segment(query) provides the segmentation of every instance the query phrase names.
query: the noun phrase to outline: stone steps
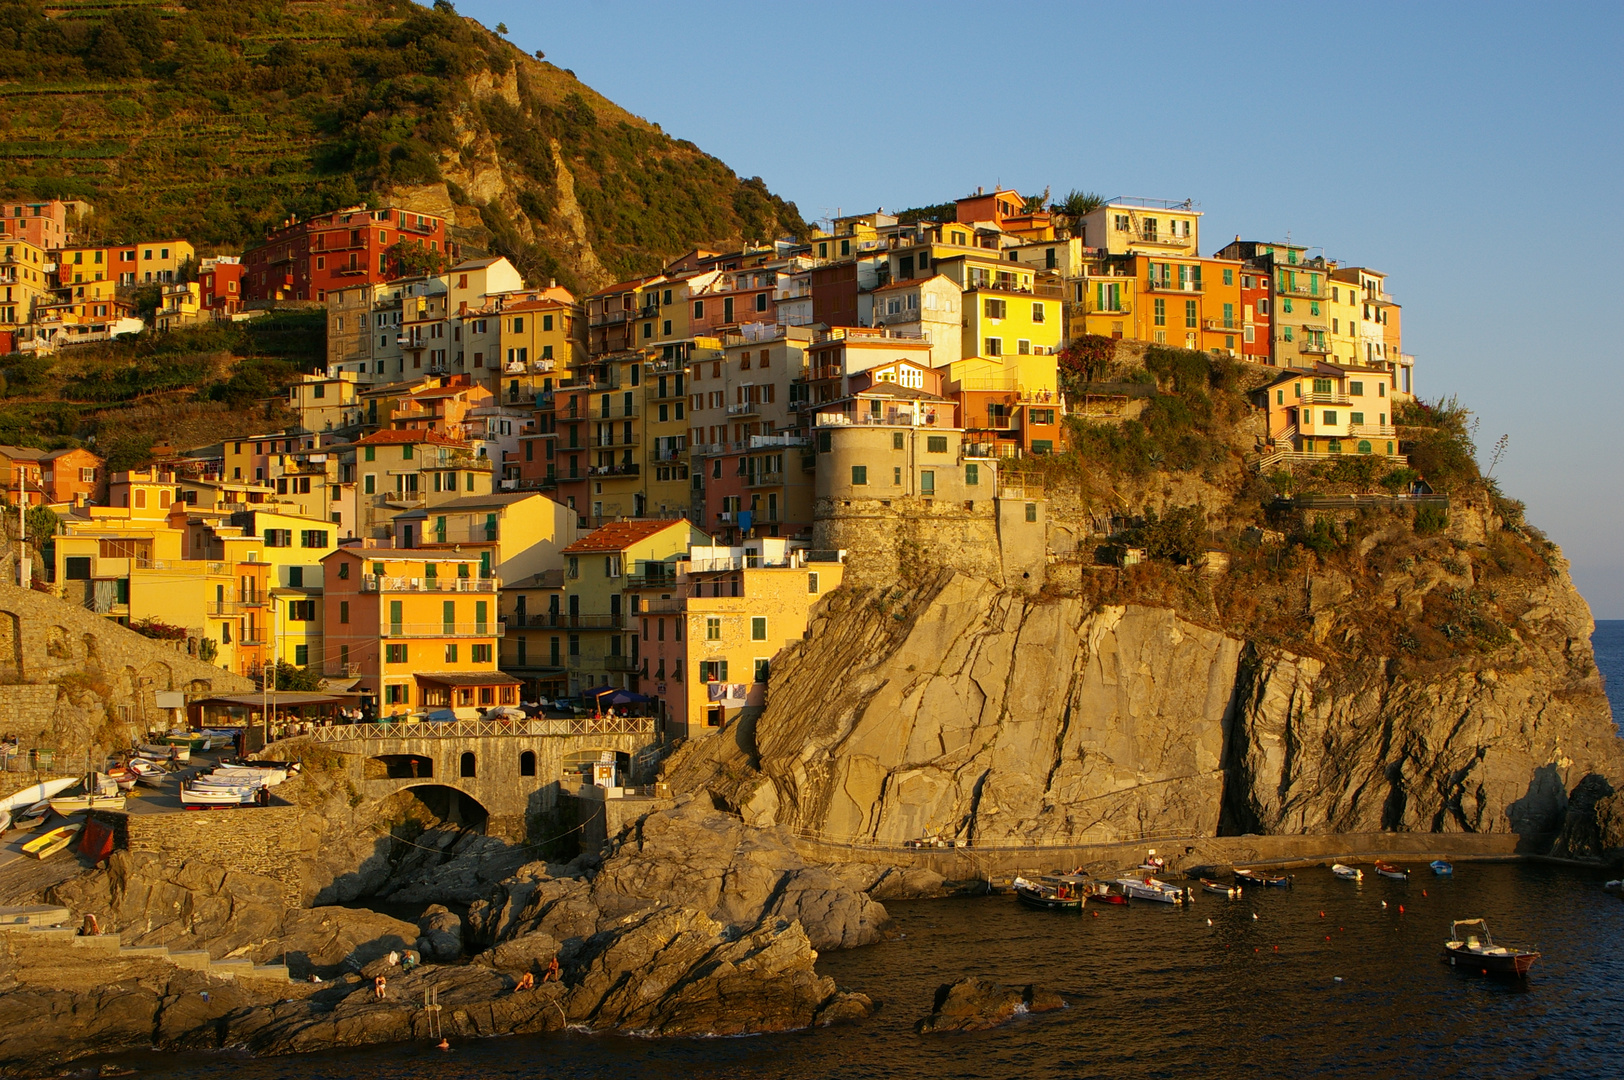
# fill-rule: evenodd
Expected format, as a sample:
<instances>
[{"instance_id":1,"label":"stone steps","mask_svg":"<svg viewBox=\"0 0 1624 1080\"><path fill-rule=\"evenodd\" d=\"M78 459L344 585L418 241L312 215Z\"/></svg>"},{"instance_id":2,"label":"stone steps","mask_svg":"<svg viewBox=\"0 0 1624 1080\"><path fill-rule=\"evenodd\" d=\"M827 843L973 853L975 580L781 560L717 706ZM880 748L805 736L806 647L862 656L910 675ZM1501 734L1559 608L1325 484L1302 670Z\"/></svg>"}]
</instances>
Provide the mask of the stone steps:
<instances>
[{"instance_id":1,"label":"stone steps","mask_svg":"<svg viewBox=\"0 0 1624 1080\"><path fill-rule=\"evenodd\" d=\"M123 944L119 935L114 933L86 936L80 934L69 909L39 906L28 908L0 908L0 932L25 933L31 941L65 942L72 949L134 959L150 958L163 960L181 968L200 971L219 978L264 980L290 982L291 978L286 964L257 964L246 956L214 960L206 950L173 950L161 945L136 946Z\"/></svg>"}]
</instances>

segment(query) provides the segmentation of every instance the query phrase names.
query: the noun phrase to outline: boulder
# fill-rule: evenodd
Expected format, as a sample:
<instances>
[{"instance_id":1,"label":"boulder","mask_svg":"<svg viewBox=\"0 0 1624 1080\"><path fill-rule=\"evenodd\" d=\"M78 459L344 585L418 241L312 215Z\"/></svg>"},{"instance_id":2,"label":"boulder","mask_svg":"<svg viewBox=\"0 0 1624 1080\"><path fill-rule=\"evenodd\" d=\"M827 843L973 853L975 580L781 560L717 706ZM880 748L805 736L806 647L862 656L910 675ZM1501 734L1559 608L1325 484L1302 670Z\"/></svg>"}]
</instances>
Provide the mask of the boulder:
<instances>
[{"instance_id":1,"label":"boulder","mask_svg":"<svg viewBox=\"0 0 1624 1080\"><path fill-rule=\"evenodd\" d=\"M919 1034L983 1030L1001 1025L1020 1015L1049 1011L1065 1007L1065 1002L1059 995L1032 985L1007 985L976 977L967 977L956 982L939 986L935 995L931 1014L916 1022L915 1029Z\"/></svg>"},{"instance_id":2,"label":"boulder","mask_svg":"<svg viewBox=\"0 0 1624 1080\"><path fill-rule=\"evenodd\" d=\"M504 972L519 976L527 972L540 977L560 951L560 942L545 933L533 933L504 942L475 959Z\"/></svg>"}]
</instances>

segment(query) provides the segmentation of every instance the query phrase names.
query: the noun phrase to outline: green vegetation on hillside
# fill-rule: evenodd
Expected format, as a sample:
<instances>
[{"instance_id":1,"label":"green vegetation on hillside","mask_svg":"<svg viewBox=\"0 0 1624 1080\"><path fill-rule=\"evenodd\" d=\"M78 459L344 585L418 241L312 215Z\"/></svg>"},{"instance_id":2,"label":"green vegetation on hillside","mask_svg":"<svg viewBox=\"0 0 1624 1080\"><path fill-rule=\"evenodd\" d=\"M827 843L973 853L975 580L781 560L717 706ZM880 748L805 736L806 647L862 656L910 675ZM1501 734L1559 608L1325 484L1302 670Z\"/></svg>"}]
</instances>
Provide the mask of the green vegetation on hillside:
<instances>
[{"instance_id":1,"label":"green vegetation on hillside","mask_svg":"<svg viewBox=\"0 0 1624 1080\"><path fill-rule=\"evenodd\" d=\"M111 239L184 235L206 251L248 247L286 218L384 198L392 191L445 181L452 200L470 208L463 240L506 253L528 272L586 285L573 206L561 207L558 162L569 168L585 240L606 272L617 275L647 270L691 246L804 231L799 214L756 179L740 180L722 162L626 113L554 66L530 59L441 0L430 9L405 0L186 0L178 5L148 0L62 0L48 8L35 0L0 0L0 194L88 199L97 207L89 232ZM477 201L457 183L475 174L499 176L505 192Z\"/></svg>"},{"instance_id":2,"label":"green vegetation on hillside","mask_svg":"<svg viewBox=\"0 0 1624 1080\"><path fill-rule=\"evenodd\" d=\"M0 443L53 447L92 444L116 470L144 462L155 444L168 443L183 448L203 445L283 421L273 399L324 353L325 316L321 310L281 312L240 323L211 324L164 334L145 334L132 343L78 346L54 356L11 356L0 370Z\"/></svg>"}]
</instances>

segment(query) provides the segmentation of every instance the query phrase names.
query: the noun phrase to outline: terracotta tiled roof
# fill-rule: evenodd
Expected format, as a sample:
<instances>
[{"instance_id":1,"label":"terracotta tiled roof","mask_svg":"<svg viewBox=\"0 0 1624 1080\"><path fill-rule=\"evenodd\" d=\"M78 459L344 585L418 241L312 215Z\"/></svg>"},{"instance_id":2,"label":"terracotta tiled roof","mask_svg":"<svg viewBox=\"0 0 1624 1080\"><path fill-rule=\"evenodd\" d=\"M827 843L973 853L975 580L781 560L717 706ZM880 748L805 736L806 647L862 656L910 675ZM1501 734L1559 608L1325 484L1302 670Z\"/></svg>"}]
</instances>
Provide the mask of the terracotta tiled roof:
<instances>
[{"instance_id":1,"label":"terracotta tiled roof","mask_svg":"<svg viewBox=\"0 0 1624 1080\"><path fill-rule=\"evenodd\" d=\"M470 444L447 437L431 430L415 430L391 429L377 431L357 441L356 445L364 445L425 443L465 448Z\"/></svg>"},{"instance_id":2,"label":"terracotta tiled roof","mask_svg":"<svg viewBox=\"0 0 1624 1080\"><path fill-rule=\"evenodd\" d=\"M947 278L942 274L933 274L928 277L902 280L877 288L871 291L878 292L902 288L916 287L939 278Z\"/></svg>"},{"instance_id":3,"label":"terracotta tiled roof","mask_svg":"<svg viewBox=\"0 0 1624 1080\"><path fill-rule=\"evenodd\" d=\"M503 313L526 312L538 310L567 309L573 306L559 299L554 298L540 297L506 305L502 310Z\"/></svg>"},{"instance_id":4,"label":"terracotta tiled roof","mask_svg":"<svg viewBox=\"0 0 1624 1080\"><path fill-rule=\"evenodd\" d=\"M688 526L688 521L681 519L636 519L614 522L601 527L590 534L562 549L567 554L619 551L669 528Z\"/></svg>"},{"instance_id":5,"label":"terracotta tiled roof","mask_svg":"<svg viewBox=\"0 0 1624 1080\"><path fill-rule=\"evenodd\" d=\"M624 281L610 285L589 294L590 297L598 297L631 290L660 279L663 275L656 274L645 277Z\"/></svg>"}]
</instances>

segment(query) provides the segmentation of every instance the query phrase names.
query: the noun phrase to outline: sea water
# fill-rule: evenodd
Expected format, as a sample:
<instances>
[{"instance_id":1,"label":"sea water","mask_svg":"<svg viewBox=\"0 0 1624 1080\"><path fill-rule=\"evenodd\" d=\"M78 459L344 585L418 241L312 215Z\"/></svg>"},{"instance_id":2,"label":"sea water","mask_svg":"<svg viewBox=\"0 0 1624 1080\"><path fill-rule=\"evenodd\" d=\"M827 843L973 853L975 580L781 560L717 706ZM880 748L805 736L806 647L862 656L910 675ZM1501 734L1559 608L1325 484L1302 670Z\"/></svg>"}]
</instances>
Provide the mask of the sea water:
<instances>
[{"instance_id":1,"label":"sea water","mask_svg":"<svg viewBox=\"0 0 1624 1080\"><path fill-rule=\"evenodd\" d=\"M657 1077L808 1080L812 1078L1219 1077L1619 1077L1624 1032L1624 902L1600 888L1605 875L1549 865L1459 863L1453 878L1436 878L1420 863L1407 884L1369 876L1359 884L1334 879L1324 867L1298 870L1294 889L1262 890L1236 900L1200 893L1186 909L1145 902L1061 914L1026 910L1008 896L890 904L900 935L873 947L822 955L819 970L883 1003L869 1021L811 1032L746 1038L655 1040L603 1035L559 1035L459 1041L448 1054L425 1043L255 1061L227 1054L137 1054L118 1057L148 1076L191 1080L300 1078L311 1080ZM1070 1003L1062 1012L1027 1016L992 1032L921 1037L912 1032L939 985L969 975L1053 988ZM1452 919L1484 917L1498 940L1544 952L1526 982L1485 977L1442 964L1440 952Z\"/></svg>"}]
</instances>

